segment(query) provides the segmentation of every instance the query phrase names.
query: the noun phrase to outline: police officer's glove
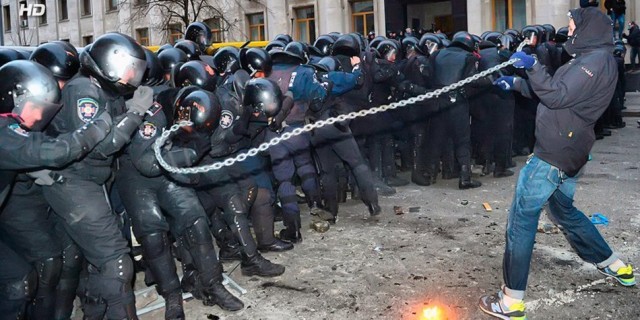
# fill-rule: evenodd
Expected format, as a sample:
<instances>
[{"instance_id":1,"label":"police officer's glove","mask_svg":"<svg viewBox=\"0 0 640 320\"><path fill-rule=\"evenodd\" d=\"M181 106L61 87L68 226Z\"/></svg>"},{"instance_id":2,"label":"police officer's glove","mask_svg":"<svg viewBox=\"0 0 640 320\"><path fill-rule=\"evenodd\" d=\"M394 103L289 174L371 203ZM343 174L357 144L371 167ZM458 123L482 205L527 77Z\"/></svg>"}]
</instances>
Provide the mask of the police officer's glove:
<instances>
[{"instance_id":1,"label":"police officer's glove","mask_svg":"<svg viewBox=\"0 0 640 320\"><path fill-rule=\"evenodd\" d=\"M531 69L536 63L536 59L532 56L529 55L524 52L520 51L515 53L511 55L510 59L518 59L518 61L514 63L514 67L518 68Z\"/></svg>"},{"instance_id":2,"label":"police officer's glove","mask_svg":"<svg viewBox=\"0 0 640 320\"><path fill-rule=\"evenodd\" d=\"M111 115L107 112L101 112L98 116L83 126L72 133L74 139L79 143L82 148L83 154L85 154L94 148L99 143L104 140L111 131L112 123Z\"/></svg>"},{"instance_id":3,"label":"police officer's glove","mask_svg":"<svg viewBox=\"0 0 640 320\"><path fill-rule=\"evenodd\" d=\"M146 86L141 86L136 89L132 98L126 101L126 107L128 112L134 113L138 115L143 116L148 109L150 109L153 104L153 88Z\"/></svg>"},{"instance_id":4,"label":"police officer's glove","mask_svg":"<svg viewBox=\"0 0 640 320\"><path fill-rule=\"evenodd\" d=\"M196 161L198 157L197 152L190 148L176 148L165 152L163 156L167 163L175 167L189 167L193 165Z\"/></svg>"},{"instance_id":5,"label":"police officer's glove","mask_svg":"<svg viewBox=\"0 0 640 320\"><path fill-rule=\"evenodd\" d=\"M55 182L51 176L50 175L51 171L46 169L27 173L28 176L34 179L35 179L35 184L42 186L50 186L54 184Z\"/></svg>"},{"instance_id":6,"label":"police officer's glove","mask_svg":"<svg viewBox=\"0 0 640 320\"><path fill-rule=\"evenodd\" d=\"M506 91L510 91L515 89L514 86L516 79L514 76L503 76L499 78L493 83L493 84L499 87L503 90Z\"/></svg>"}]
</instances>

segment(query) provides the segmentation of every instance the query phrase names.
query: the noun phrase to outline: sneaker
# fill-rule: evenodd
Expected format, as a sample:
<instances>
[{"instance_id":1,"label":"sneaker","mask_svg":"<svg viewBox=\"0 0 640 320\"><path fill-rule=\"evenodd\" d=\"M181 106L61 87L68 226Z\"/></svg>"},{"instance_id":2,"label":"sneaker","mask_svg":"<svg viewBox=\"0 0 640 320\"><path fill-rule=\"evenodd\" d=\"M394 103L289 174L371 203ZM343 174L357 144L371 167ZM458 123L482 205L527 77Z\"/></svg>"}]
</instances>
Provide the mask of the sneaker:
<instances>
[{"instance_id":1,"label":"sneaker","mask_svg":"<svg viewBox=\"0 0 640 320\"><path fill-rule=\"evenodd\" d=\"M502 303L502 291L495 294L483 296L480 299L479 304L479 308L485 313L500 319L509 320L526 320L527 318L525 314L525 306L523 302L517 303L508 308Z\"/></svg>"},{"instance_id":2,"label":"sneaker","mask_svg":"<svg viewBox=\"0 0 640 320\"><path fill-rule=\"evenodd\" d=\"M632 286L636 285L635 277L633 272L633 268L630 264L625 267L620 268L617 272L613 272L609 267L602 268L598 268L599 272L606 276L615 278L618 282L624 286Z\"/></svg>"}]
</instances>

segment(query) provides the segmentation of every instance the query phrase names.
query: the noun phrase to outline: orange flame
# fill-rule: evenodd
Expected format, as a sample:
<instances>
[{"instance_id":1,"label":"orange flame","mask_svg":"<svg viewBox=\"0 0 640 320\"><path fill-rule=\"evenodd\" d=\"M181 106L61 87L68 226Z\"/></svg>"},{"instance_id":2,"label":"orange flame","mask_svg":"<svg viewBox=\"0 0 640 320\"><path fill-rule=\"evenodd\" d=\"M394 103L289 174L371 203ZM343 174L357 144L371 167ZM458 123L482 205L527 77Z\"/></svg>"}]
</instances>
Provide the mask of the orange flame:
<instances>
[{"instance_id":1,"label":"orange flame","mask_svg":"<svg viewBox=\"0 0 640 320\"><path fill-rule=\"evenodd\" d=\"M428 307L423 310L422 316L421 320L445 320L441 311L439 307L437 306L431 306L433 307Z\"/></svg>"}]
</instances>

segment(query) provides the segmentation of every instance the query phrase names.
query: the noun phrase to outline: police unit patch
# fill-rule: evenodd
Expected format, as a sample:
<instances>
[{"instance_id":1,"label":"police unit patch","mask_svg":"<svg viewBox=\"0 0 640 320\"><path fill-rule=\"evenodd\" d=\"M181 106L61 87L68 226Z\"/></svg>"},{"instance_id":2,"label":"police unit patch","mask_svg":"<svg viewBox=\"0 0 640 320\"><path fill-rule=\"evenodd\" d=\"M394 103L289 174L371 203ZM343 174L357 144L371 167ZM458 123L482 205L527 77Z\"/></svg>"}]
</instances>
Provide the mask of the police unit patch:
<instances>
[{"instance_id":1,"label":"police unit patch","mask_svg":"<svg viewBox=\"0 0 640 320\"><path fill-rule=\"evenodd\" d=\"M148 122L144 122L139 130L140 135L143 139L148 140L152 138L156 135L157 131L157 127L152 123Z\"/></svg>"},{"instance_id":2,"label":"police unit patch","mask_svg":"<svg viewBox=\"0 0 640 320\"><path fill-rule=\"evenodd\" d=\"M293 72L291 75L291 76L288 87L291 88L293 87L295 81L296 75L297 77L297 72Z\"/></svg>"},{"instance_id":3,"label":"police unit patch","mask_svg":"<svg viewBox=\"0 0 640 320\"><path fill-rule=\"evenodd\" d=\"M223 110L221 114L220 122L219 123L221 128L226 129L232 126L234 119L233 115L230 111L226 110Z\"/></svg>"},{"instance_id":4,"label":"police unit patch","mask_svg":"<svg viewBox=\"0 0 640 320\"><path fill-rule=\"evenodd\" d=\"M20 127L19 124L14 123L14 124L9 125L8 128L13 131L19 135L24 137L28 137L29 136L29 132Z\"/></svg>"},{"instance_id":5,"label":"police unit patch","mask_svg":"<svg viewBox=\"0 0 640 320\"><path fill-rule=\"evenodd\" d=\"M77 107L78 115L81 120L86 123L90 121L94 118L98 111L99 105L94 99L90 98L82 98L77 101Z\"/></svg>"}]
</instances>

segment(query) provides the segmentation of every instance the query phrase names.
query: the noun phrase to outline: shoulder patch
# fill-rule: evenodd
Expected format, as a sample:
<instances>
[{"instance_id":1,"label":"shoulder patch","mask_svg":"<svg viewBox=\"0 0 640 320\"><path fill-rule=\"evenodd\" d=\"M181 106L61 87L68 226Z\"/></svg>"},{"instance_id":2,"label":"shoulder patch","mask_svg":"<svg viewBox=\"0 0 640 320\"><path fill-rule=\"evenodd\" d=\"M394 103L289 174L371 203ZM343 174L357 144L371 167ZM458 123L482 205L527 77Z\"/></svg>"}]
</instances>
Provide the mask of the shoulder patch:
<instances>
[{"instance_id":1,"label":"shoulder patch","mask_svg":"<svg viewBox=\"0 0 640 320\"><path fill-rule=\"evenodd\" d=\"M158 112L162 110L163 106L159 103L155 101L154 101L152 106L146 112L147 115L152 116L156 115Z\"/></svg>"},{"instance_id":2,"label":"shoulder patch","mask_svg":"<svg viewBox=\"0 0 640 320\"><path fill-rule=\"evenodd\" d=\"M84 122L86 123L92 120L98 112L99 106L98 102L91 98L81 98L83 99L78 99L77 104L78 117Z\"/></svg>"},{"instance_id":3,"label":"shoulder patch","mask_svg":"<svg viewBox=\"0 0 640 320\"><path fill-rule=\"evenodd\" d=\"M29 132L20 127L19 124L15 123L10 125L9 124L8 128L13 131L17 134L24 137L28 137L29 136Z\"/></svg>"},{"instance_id":4,"label":"shoulder patch","mask_svg":"<svg viewBox=\"0 0 640 320\"><path fill-rule=\"evenodd\" d=\"M588 76L592 78L594 75L594 73L590 70L583 66L581 68Z\"/></svg>"},{"instance_id":5,"label":"shoulder patch","mask_svg":"<svg viewBox=\"0 0 640 320\"><path fill-rule=\"evenodd\" d=\"M157 128L153 123L149 122L144 122L141 126L139 130L140 135L143 139L148 140L152 138L156 135L157 131Z\"/></svg>"},{"instance_id":6,"label":"shoulder patch","mask_svg":"<svg viewBox=\"0 0 640 320\"><path fill-rule=\"evenodd\" d=\"M231 127L234 121L234 119L233 115L230 111L226 110L223 110L221 114L219 125L224 129Z\"/></svg>"},{"instance_id":7,"label":"shoulder patch","mask_svg":"<svg viewBox=\"0 0 640 320\"><path fill-rule=\"evenodd\" d=\"M296 75L297 77L297 72L293 72L291 75L288 87L290 88L293 87L295 81Z\"/></svg>"}]
</instances>

